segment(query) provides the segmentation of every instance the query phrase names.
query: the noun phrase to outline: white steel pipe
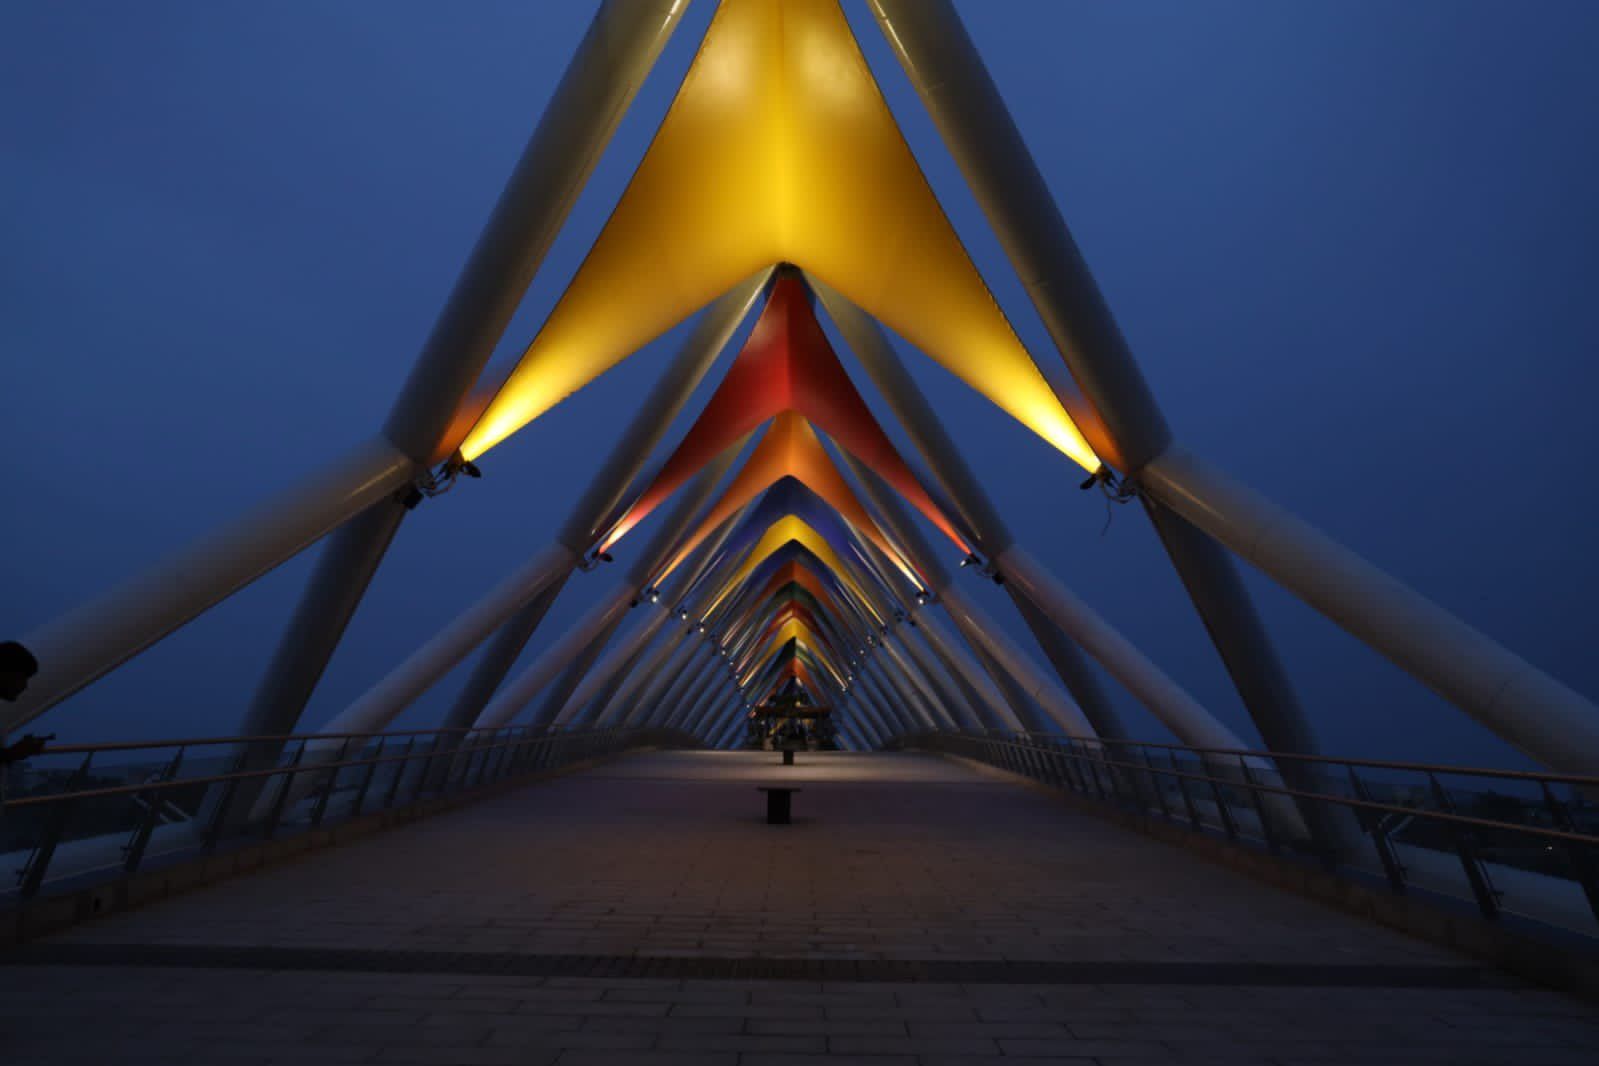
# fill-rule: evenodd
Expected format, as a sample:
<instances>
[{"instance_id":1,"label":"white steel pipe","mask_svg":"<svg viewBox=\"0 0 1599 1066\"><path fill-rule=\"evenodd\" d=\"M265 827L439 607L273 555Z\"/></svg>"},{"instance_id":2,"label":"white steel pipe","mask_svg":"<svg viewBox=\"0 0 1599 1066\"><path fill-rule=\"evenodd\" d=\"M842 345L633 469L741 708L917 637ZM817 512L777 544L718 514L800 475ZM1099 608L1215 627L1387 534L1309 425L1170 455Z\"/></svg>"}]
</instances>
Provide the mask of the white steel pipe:
<instances>
[{"instance_id":1,"label":"white steel pipe","mask_svg":"<svg viewBox=\"0 0 1599 1066\"><path fill-rule=\"evenodd\" d=\"M21 638L38 660L41 667L18 702L0 705L0 735L21 726L137 654L408 483L413 473L413 463L385 439L369 442L246 515L102 596Z\"/></svg>"},{"instance_id":2,"label":"white steel pipe","mask_svg":"<svg viewBox=\"0 0 1599 1066\"><path fill-rule=\"evenodd\" d=\"M1341 627L1383 655L1495 733L1552 769L1573 774L1599 774L1599 707L1297 517L1188 453L1173 449L1146 466L1140 476L1142 488L1173 511L1226 546Z\"/></svg>"},{"instance_id":3,"label":"white steel pipe","mask_svg":"<svg viewBox=\"0 0 1599 1066\"><path fill-rule=\"evenodd\" d=\"M1128 690L1184 744L1203 748L1240 749L1249 747L1114 628L1059 582L1020 545L1013 545L995 561L999 571Z\"/></svg>"},{"instance_id":4,"label":"white steel pipe","mask_svg":"<svg viewBox=\"0 0 1599 1066\"><path fill-rule=\"evenodd\" d=\"M510 681L483 710L475 724L476 729L496 729L509 724L543 688L556 678L621 612L626 610L632 592L624 587L614 592L596 604L559 640L535 659L529 667Z\"/></svg>"},{"instance_id":5,"label":"white steel pipe","mask_svg":"<svg viewBox=\"0 0 1599 1066\"><path fill-rule=\"evenodd\" d=\"M318 731L324 733L361 733L378 731L457 664L517 611L540 595L549 583L565 575L576 560L570 549L556 541L530 559L486 595L453 620L379 682Z\"/></svg>"}]
</instances>

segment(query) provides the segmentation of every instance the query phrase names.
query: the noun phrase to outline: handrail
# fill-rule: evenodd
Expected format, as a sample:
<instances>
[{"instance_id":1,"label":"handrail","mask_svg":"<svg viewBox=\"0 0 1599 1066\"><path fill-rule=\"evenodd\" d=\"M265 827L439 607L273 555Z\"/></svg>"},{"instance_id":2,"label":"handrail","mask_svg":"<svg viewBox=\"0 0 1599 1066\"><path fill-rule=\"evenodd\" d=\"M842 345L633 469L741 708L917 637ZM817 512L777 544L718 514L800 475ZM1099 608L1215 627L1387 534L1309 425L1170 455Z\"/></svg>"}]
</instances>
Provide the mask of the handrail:
<instances>
[{"instance_id":1,"label":"handrail","mask_svg":"<svg viewBox=\"0 0 1599 1066\"><path fill-rule=\"evenodd\" d=\"M1599 776L1591 776L1411 762L1354 758L1242 748L1209 748L1167 743L1098 738L1090 743L1111 747L1120 746L1151 748L1197 754L1213 754L1233 756L1248 756L1275 761L1291 761L1432 773L1547 782L1599 788ZM986 734L964 734L985 739L1007 738L1021 736L1052 741L1076 741L1063 735L1031 731L1016 733L996 731Z\"/></svg>"},{"instance_id":2,"label":"handrail","mask_svg":"<svg viewBox=\"0 0 1599 1066\"><path fill-rule=\"evenodd\" d=\"M410 761L420 756L402 753L397 755L362 759L322 762L294 767L275 766L256 770L240 770L212 776L175 778L169 780L25 797L4 802L4 809L23 808L70 800L78 800L139 793L147 793L199 784L218 784L255 778L279 776L288 773L322 773L354 766L363 766ZM495 750L519 741L557 739L561 734L529 734L482 743L470 747L460 746L444 751L431 751L433 757L454 756L485 750ZM607 735L613 731L602 730L589 733L565 735L584 738ZM336 735L311 735L308 739L337 739ZM440 730L441 735L468 732L459 730ZM410 735L431 735L421 731L413 731ZM368 735L369 740L377 739L379 735ZM402 737L407 733L387 734ZM347 734L352 737L362 734Z\"/></svg>"},{"instance_id":3,"label":"handrail","mask_svg":"<svg viewBox=\"0 0 1599 1066\"><path fill-rule=\"evenodd\" d=\"M16 894L25 901L40 892L60 844L66 839L104 839L131 832L118 860L108 863L106 850L93 850L88 871L82 854L75 860L86 877L121 878L137 872L166 809L190 814L166 795L183 788L198 805L191 824L199 831L168 854L209 853L224 837L274 837L282 827L319 827L328 818L353 818L362 814L370 795L381 810L476 789L500 781L643 745L699 746L698 737L668 729L542 730L520 725L493 729L402 730L383 733L321 733L66 745L37 753L83 756L75 770L52 783L61 790L0 800L0 826L18 820L25 842L10 853L28 852L17 876ZM86 787L96 755L156 749L172 753L151 780ZM181 777L190 749L218 745L232 748L232 770ZM252 746L278 742L269 766L251 765ZM142 773L143 762L123 759L99 773ZM67 833L75 817L81 832L86 812L91 829L74 838ZM132 806L106 802L132 798ZM394 766L380 778L379 769Z\"/></svg>"},{"instance_id":4,"label":"handrail","mask_svg":"<svg viewBox=\"0 0 1599 1066\"><path fill-rule=\"evenodd\" d=\"M1575 843L1599 846L1599 836L1568 832L1524 823L1504 822L1472 816L1351 798L1334 793L1312 792L1233 778L1214 776L1173 768L1095 758L1097 766L1132 770L1235 788L1247 788L1254 791L1300 799L1328 802L1346 807L1425 818L1475 827L1505 830ZM1059 753L1078 760L1092 758L1078 753L1056 748ZM1221 749L1181 749L1218 754ZM1013 740L982 738L1001 743L1019 743Z\"/></svg>"},{"instance_id":5,"label":"handrail","mask_svg":"<svg viewBox=\"0 0 1599 1066\"><path fill-rule=\"evenodd\" d=\"M1099 799L1112 801L1176 823L1185 820L1193 832L1223 831L1231 841L1240 842L1241 811L1257 819L1266 846L1275 853L1281 849L1283 833L1300 840L1305 830L1281 815L1293 808L1273 808L1262 797L1286 799L1303 809L1322 804L1354 814L1395 894L1406 892L1408 871L1393 848L1385 818L1395 815L1440 827L1447 834L1476 903L1484 918L1497 918L1503 906L1475 837L1480 833L1509 834L1519 848L1561 849L1571 873L1547 874L1578 883L1595 918L1599 922L1599 833L1583 831L1566 804L1557 799L1551 785L1599 786L1599 779L1570 775L1487 770L1431 764L1305 756L1241 749L1194 748L1175 744L1122 741L1085 742L1049 733L930 732L901 739L900 746L948 750ZM1548 826L1460 813L1439 776L1535 782L1542 792L1538 800L1510 797L1516 802L1545 811ZM1354 794L1298 787L1263 779L1258 760L1287 757L1343 769ZM1426 776L1417 786L1433 796L1435 806L1409 806L1371 798L1357 770L1405 771ZM1333 870L1353 841L1303 840ZM1174 782L1183 806L1175 815L1163 782ZM1199 811L1213 801L1217 825L1209 824ZM1495 860L1515 866L1515 852L1499 852ZM1166 753L1165 765L1157 764L1151 752ZM1526 868L1546 873L1549 866L1540 862ZM1192 758L1194 765L1180 765L1178 753ZM1235 790L1242 790L1249 799L1240 804ZM1191 784L1202 792L1197 805ZM1521 862L1532 861L1524 851Z\"/></svg>"},{"instance_id":6,"label":"handrail","mask_svg":"<svg viewBox=\"0 0 1599 1066\"><path fill-rule=\"evenodd\" d=\"M510 730L524 731L531 735L552 735L545 732L537 732L527 726L509 726L494 730L480 730L469 727L426 730L402 730L379 732L298 733L168 739L147 741L131 741L51 745L39 755L78 754L149 749L153 750L214 745L227 745L363 738L371 739L455 735L478 733L495 733Z\"/></svg>"}]
</instances>

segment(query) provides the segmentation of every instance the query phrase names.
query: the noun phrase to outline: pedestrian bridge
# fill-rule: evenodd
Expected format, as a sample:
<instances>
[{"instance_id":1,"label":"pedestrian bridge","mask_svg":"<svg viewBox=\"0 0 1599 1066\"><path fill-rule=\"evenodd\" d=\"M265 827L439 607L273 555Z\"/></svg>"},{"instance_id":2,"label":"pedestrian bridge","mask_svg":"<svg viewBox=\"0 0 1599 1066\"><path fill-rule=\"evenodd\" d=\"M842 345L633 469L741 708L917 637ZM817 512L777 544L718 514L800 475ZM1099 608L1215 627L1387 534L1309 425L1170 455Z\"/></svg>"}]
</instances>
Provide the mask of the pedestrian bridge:
<instances>
[{"instance_id":1,"label":"pedestrian bridge","mask_svg":"<svg viewBox=\"0 0 1599 1066\"><path fill-rule=\"evenodd\" d=\"M1023 343L933 190L834 0L721 0L645 154L552 311L507 366L490 361L620 122L683 16L681 0L606 0L576 51L380 432L122 585L0 647L0 734L66 720L75 695L314 544L318 558L266 671L233 714L204 736L66 745L36 734L2 748L0 1050L5 1062L872 1063L1592 1063L1599 989L1599 710L1592 701L1178 443L970 37L947 0L872 0L872 12L1054 348ZM407 515L456 491L541 491L495 484L495 452L569 396L670 334L674 348L547 541L322 721L305 710ZM905 362L935 363L1059 454L1039 493L1145 515L1230 684L1247 736L1187 690L1025 547ZM1525 756L1534 772L1329 758L1239 568L1247 565ZM449 708L416 731L398 723L448 686ZM560 633L544 620L561 595L588 609Z\"/></svg>"},{"instance_id":2,"label":"pedestrian bridge","mask_svg":"<svg viewBox=\"0 0 1599 1066\"><path fill-rule=\"evenodd\" d=\"M0 954L0 1020L9 1062L344 1062L931 1063L1023 1061L1089 1063L1588 1063L1599 1034L1599 1007L1543 986L1553 979L1581 996L1582 931L1540 940L1528 933L1558 880L1520 873L1495 927L1468 911L1469 879L1428 874L1427 848L1394 842L1412 879L1407 897L1389 895L1375 862L1338 869L1271 851L1254 800L1228 781L1219 804L1194 759L1176 761L1189 777L1128 782L1121 798L1103 757L1093 787L1057 748L969 737L971 758L926 752L800 752L790 767L774 752L651 747L604 754L530 747L449 759L454 777L431 778L422 759L356 760L261 832L213 840L169 834L126 868L137 826L108 869L63 845L54 889L12 915L25 941ZM768 826L758 786L798 787L792 824Z\"/></svg>"}]
</instances>

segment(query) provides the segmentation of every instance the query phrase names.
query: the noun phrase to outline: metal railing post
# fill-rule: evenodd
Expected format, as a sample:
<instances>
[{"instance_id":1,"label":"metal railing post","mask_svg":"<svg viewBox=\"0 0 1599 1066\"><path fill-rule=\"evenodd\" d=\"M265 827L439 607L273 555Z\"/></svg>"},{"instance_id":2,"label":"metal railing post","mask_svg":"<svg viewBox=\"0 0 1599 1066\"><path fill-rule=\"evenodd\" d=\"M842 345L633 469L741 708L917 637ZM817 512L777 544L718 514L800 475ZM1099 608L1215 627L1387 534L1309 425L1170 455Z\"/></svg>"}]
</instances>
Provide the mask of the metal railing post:
<instances>
[{"instance_id":1,"label":"metal railing post","mask_svg":"<svg viewBox=\"0 0 1599 1066\"><path fill-rule=\"evenodd\" d=\"M394 775L386 792L383 805L384 809L391 809L394 804L403 779L411 764L412 752L415 742L414 736L407 739L407 743L396 764Z\"/></svg>"},{"instance_id":2,"label":"metal railing post","mask_svg":"<svg viewBox=\"0 0 1599 1066\"><path fill-rule=\"evenodd\" d=\"M341 743L339 751L320 791L314 808L310 825L320 827L332 794L336 787L338 778L343 768L342 764L346 761L352 740L348 738Z\"/></svg>"},{"instance_id":3,"label":"metal railing post","mask_svg":"<svg viewBox=\"0 0 1599 1066\"><path fill-rule=\"evenodd\" d=\"M36 894L42 883L61 837L64 833L75 802L69 798L57 806L48 822L39 844L29 858L20 875L19 893L23 899L30 899ZM87 754L83 762L68 783L69 789L75 786L81 788L86 781L93 756L92 752Z\"/></svg>"},{"instance_id":4,"label":"metal railing post","mask_svg":"<svg viewBox=\"0 0 1599 1066\"><path fill-rule=\"evenodd\" d=\"M379 736L377 749L372 756L354 800L350 814L352 818L360 815L366 797L381 763L386 744L386 738Z\"/></svg>"},{"instance_id":5,"label":"metal railing post","mask_svg":"<svg viewBox=\"0 0 1599 1066\"><path fill-rule=\"evenodd\" d=\"M1381 823L1382 816L1357 806L1356 811L1357 822L1371 836L1373 845L1391 889L1399 896L1407 893L1404 867L1399 861ZM1348 766L1347 771L1354 797L1363 802L1370 802L1370 797L1363 783L1357 775L1353 766Z\"/></svg>"},{"instance_id":6,"label":"metal railing post","mask_svg":"<svg viewBox=\"0 0 1599 1066\"><path fill-rule=\"evenodd\" d=\"M267 822L263 828L263 837L270 840L274 837L286 805L298 767L306 750L309 741L302 739L289 764L284 770L281 788L273 803Z\"/></svg>"},{"instance_id":7,"label":"metal railing post","mask_svg":"<svg viewBox=\"0 0 1599 1066\"><path fill-rule=\"evenodd\" d=\"M1280 852L1280 844L1266 811L1262 797L1244 757L1240 755L1238 760L1244 786L1248 791L1260 823L1265 840L1270 851L1275 854Z\"/></svg>"},{"instance_id":8,"label":"metal railing post","mask_svg":"<svg viewBox=\"0 0 1599 1066\"><path fill-rule=\"evenodd\" d=\"M1450 823L1451 834L1454 839L1458 858L1483 917L1490 920L1497 919L1500 910L1499 894L1493 887L1477 854L1470 830L1456 823ZM1427 775L1432 791L1440 809L1449 814L1457 813L1452 799L1432 772Z\"/></svg>"},{"instance_id":9,"label":"metal railing post","mask_svg":"<svg viewBox=\"0 0 1599 1066\"><path fill-rule=\"evenodd\" d=\"M1141 747L1136 749L1140 759L1146 768L1146 777L1156 798L1163 817L1168 821L1175 821L1166 799L1163 785L1154 768L1147 751Z\"/></svg>"},{"instance_id":10,"label":"metal railing post","mask_svg":"<svg viewBox=\"0 0 1599 1066\"><path fill-rule=\"evenodd\" d=\"M130 874L138 869L160 816L161 805L165 800L157 786L148 793L147 808L144 816L124 849L124 855L123 872ZM163 770L154 785L174 779L182 762L185 748L180 747L173 758Z\"/></svg>"}]
</instances>

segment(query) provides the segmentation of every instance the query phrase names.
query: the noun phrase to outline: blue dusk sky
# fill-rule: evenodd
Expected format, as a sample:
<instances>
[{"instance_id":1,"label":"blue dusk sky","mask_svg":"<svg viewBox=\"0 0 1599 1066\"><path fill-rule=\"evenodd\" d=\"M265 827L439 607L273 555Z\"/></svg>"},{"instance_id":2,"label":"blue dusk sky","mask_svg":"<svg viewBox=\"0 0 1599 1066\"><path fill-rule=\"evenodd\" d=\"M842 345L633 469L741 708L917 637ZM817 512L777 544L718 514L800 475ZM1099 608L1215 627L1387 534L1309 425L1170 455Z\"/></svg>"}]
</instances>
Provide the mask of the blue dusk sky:
<instances>
[{"instance_id":1,"label":"blue dusk sky","mask_svg":"<svg viewBox=\"0 0 1599 1066\"><path fill-rule=\"evenodd\" d=\"M1599 421L1593 417L1599 326L1599 5L1587 0L1332 0L1292 2L1013 2L963 4L965 18L1180 440L1584 693L1599 697L1596 633ZM242 3L10 0L0 7L0 337L8 482L0 564L0 639L20 636L317 470L377 431L482 223L592 14L592 3ZM675 333L651 345L484 458L485 478L420 506L407 520L301 725L319 726L552 535L670 352ZM1218 714L1253 740L1247 718L1143 515L1121 508L1105 532L1106 505L1059 454L918 353L904 354L1023 543ZM66 740L111 740L234 732L309 571L309 551L39 720ZM1526 760L1252 570L1246 576L1328 753L1523 766ZM509 359L533 336L616 200L685 71L714 5L696 0L533 284L498 353ZM1043 363L1060 363L978 209L865 8L845 7L886 94L942 201L1018 330ZM524 658L527 663L620 577L621 565L574 577ZM420 728L435 722L465 678L460 668L396 723ZM1037 654L1002 594L965 574L986 607ZM1141 736L1165 738L1119 689L1117 700Z\"/></svg>"}]
</instances>

